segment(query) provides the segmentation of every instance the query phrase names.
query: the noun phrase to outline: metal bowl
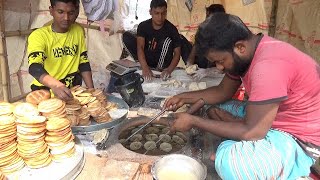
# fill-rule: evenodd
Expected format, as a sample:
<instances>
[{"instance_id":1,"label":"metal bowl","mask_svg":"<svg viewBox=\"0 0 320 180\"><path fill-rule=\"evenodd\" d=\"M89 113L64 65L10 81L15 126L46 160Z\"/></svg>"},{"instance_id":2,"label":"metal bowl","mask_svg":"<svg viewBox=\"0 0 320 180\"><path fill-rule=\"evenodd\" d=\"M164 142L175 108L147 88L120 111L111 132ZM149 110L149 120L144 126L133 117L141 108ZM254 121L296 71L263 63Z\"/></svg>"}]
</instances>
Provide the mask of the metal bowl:
<instances>
[{"instance_id":1,"label":"metal bowl","mask_svg":"<svg viewBox=\"0 0 320 180\"><path fill-rule=\"evenodd\" d=\"M154 163L152 166L151 171L152 174L154 179L159 180L164 180L162 179L169 180L174 179L195 180L205 180L207 174L207 170L206 166L202 163L192 158L185 155L179 154L170 154L172 155L167 155L156 161Z\"/></svg>"}]
</instances>

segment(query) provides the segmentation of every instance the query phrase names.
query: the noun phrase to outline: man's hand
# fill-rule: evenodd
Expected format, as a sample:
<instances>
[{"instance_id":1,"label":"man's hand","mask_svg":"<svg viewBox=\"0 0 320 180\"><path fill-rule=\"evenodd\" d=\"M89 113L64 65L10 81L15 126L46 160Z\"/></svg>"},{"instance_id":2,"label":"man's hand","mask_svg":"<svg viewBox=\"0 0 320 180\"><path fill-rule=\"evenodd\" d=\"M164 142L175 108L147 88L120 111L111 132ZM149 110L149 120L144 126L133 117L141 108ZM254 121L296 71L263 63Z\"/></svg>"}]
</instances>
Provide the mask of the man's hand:
<instances>
[{"instance_id":1,"label":"man's hand","mask_svg":"<svg viewBox=\"0 0 320 180\"><path fill-rule=\"evenodd\" d=\"M160 76L163 80L167 80L171 75L172 71L171 71L167 68L163 70Z\"/></svg>"},{"instance_id":2,"label":"man's hand","mask_svg":"<svg viewBox=\"0 0 320 180\"><path fill-rule=\"evenodd\" d=\"M144 79L148 81L152 80L154 75L153 74L153 73L149 67L144 67L146 68L142 68L142 74Z\"/></svg>"},{"instance_id":3,"label":"man's hand","mask_svg":"<svg viewBox=\"0 0 320 180\"><path fill-rule=\"evenodd\" d=\"M173 132L180 131L184 132L190 130L192 128L194 124L194 118L196 117L187 113L175 113L174 116L175 119L174 120L170 122L170 131Z\"/></svg>"},{"instance_id":4,"label":"man's hand","mask_svg":"<svg viewBox=\"0 0 320 180\"><path fill-rule=\"evenodd\" d=\"M169 111L175 111L184 105L185 103L183 99L184 98L179 98L178 96L174 96L170 98L165 100L165 102L163 106L163 110L165 108Z\"/></svg>"},{"instance_id":5,"label":"man's hand","mask_svg":"<svg viewBox=\"0 0 320 180\"><path fill-rule=\"evenodd\" d=\"M73 98L73 96L69 88L68 89L65 85L61 83L62 84L51 88L55 96L60 99L65 101L72 100Z\"/></svg>"}]
</instances>

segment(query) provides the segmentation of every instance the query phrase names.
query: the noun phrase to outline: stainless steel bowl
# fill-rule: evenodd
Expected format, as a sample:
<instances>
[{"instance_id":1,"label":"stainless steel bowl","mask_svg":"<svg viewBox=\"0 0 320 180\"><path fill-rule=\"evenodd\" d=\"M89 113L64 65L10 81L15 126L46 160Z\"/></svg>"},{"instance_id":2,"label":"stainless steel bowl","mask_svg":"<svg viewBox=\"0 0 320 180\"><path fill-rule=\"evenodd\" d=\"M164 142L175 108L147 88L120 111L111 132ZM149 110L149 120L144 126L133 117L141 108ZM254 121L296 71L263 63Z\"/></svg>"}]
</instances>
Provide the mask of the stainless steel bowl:
<instances>
[{"instance_id":1,"label":"stainless steel bowl","mask_svg":"<svg viewBox=\"0 0 320 180\"><path fill-rule=\"evenodd\" d=\"M163 156L162 158L154 162L152 166L151 171L152 174L154 179L159 180L179 179L190 180L205 180L207 174L207 170L206 166L202 163L192 158L185 155L179 154L171 154L169 155Z\"/></svg>"}]
</instances>

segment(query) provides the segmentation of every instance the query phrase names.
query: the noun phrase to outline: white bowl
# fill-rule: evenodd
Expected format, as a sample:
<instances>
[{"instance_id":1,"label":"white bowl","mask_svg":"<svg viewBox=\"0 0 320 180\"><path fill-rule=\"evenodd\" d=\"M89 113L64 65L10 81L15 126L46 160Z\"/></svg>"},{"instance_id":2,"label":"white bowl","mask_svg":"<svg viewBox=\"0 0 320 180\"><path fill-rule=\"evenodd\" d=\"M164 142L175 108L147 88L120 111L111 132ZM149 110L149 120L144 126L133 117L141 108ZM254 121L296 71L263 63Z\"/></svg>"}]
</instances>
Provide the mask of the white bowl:
<instances>
[{"instance_id":1,"label":"white bowl","mask_svg":"<svg viewBox=\"0 0 320 180\"><path fill-rule=\"evenodd\" d=\"M153 176L154 179L159 180L192 180L203 180L206 178L207 172L206 166L202 163L188 156L180 154L170 154L172 155L167 155L158 160L152 165L151 172Z\"/></svg>"}]
</instances>

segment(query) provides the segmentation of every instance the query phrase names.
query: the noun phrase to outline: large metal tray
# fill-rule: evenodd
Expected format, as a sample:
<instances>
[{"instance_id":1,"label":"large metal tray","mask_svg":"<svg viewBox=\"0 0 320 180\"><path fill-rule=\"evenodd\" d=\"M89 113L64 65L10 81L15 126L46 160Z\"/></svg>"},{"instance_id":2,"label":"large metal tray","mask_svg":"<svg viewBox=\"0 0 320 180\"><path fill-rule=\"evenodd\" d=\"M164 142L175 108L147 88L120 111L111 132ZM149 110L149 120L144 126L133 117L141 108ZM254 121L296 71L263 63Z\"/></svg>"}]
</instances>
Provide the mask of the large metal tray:
<instances>
[{"instance_id":1,"label":"large metal tray","mask_svg":"<svg viewBox=\"0 0 320 180\"><path fill-rule=\"evenodd\" d=\"M126 111L126 113L124 115L117 119L113 119L112 121L103 123L98 123L91 119L91 125L87 126L76 126L72 127L72 132L75 134L88 133L96 131L103 129L110 129L112 128L121 122L125 119L126 119L128 114L129 108L128 104L122 99L121 99L117 97L108 95L108 101L115 103L118 105L118 109L125 109Z\"/></svg>"}]
</instances>

